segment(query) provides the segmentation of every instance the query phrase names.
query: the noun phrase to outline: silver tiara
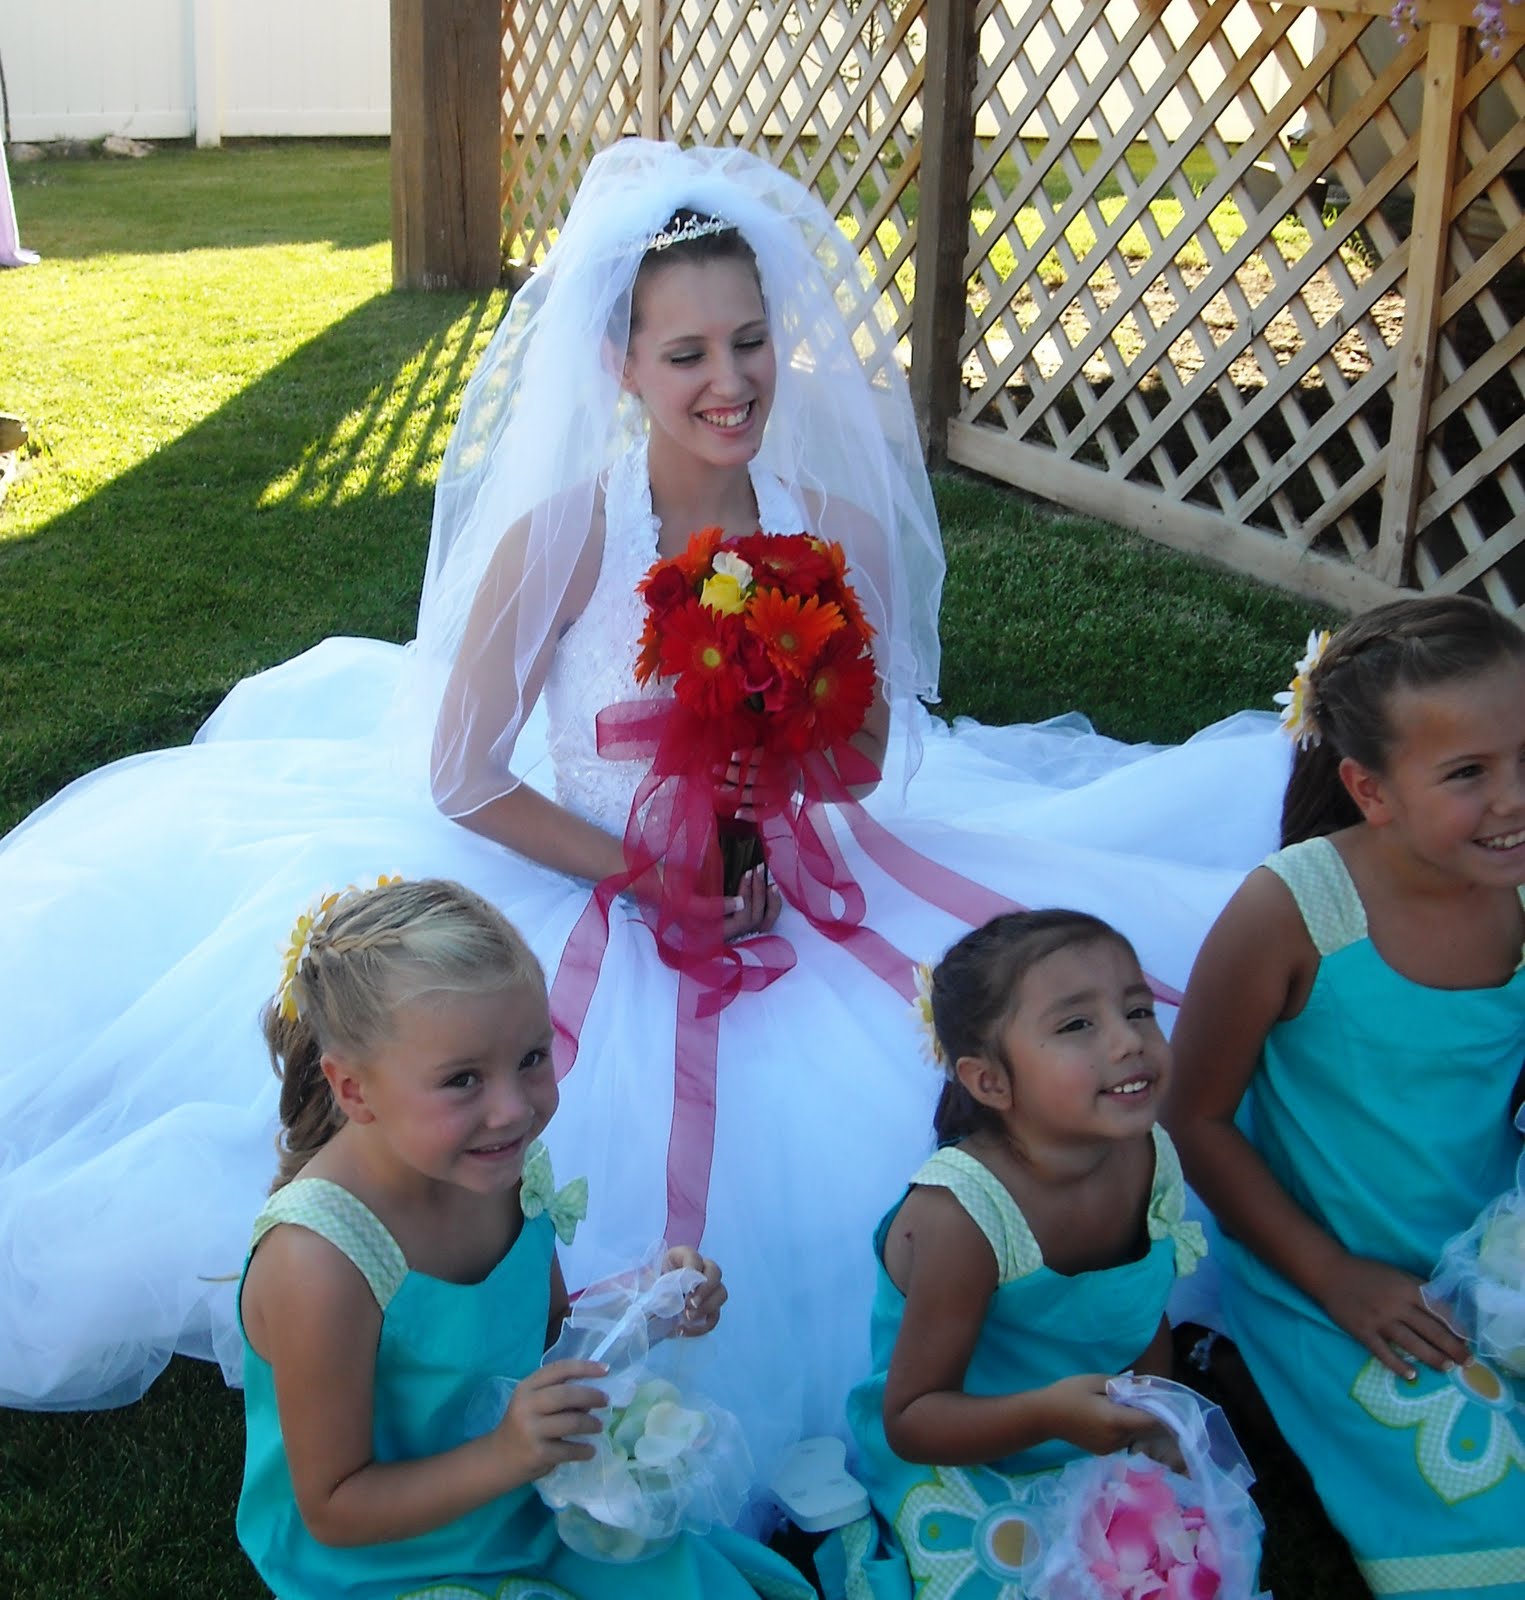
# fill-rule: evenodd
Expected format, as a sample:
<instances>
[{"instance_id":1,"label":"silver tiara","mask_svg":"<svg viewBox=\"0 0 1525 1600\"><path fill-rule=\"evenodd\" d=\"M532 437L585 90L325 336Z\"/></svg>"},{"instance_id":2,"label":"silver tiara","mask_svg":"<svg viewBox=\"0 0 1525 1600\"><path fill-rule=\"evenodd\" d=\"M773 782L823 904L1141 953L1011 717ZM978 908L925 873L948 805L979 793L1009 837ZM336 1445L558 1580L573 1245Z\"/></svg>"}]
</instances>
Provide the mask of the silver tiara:
<instances>
[{"instance_id":1,"label":"silver tiara","mask_svg":"<svg viewBox=\"0 0 1525 1600\"><path fill-rule=\"evenodd\" d=\"M647 250L661 251L678 244L735 230L735 225L722 217L692 215L676 228L658 230L647 241Z\"/></svg>"}]
</instances>

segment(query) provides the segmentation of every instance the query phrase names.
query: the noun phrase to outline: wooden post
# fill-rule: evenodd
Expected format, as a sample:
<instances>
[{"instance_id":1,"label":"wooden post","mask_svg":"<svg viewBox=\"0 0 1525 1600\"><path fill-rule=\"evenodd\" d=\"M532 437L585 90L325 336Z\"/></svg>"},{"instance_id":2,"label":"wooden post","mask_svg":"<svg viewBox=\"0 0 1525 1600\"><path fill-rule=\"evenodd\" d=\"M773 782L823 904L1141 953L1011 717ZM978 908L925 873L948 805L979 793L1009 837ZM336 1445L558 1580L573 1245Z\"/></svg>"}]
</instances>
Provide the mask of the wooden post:
<instances>
[{"instance_id":1,"label":"wooden post","mask_svg":"<svg viewBox=\"0 0 1525 1600\"><path fill-rule=\"evenodd\" d=\"M910 390L921 441L930 467L946 465L948 423L957 411L961 372L959 353L967 313L965 263L969 247L969 189L973 148L973 87L980 58L974 0L929 0L926 9L926 46L915 268L915 292L912 310Z\"/></svg>"},{"instance_id":2,"label":"wooden post","mask_svg":"<svg viewBox=\"0 0 1525 1600\"><path fill-rule=\"evenodd\" d=\"M1448 249L1468 29L1454 24L1430 23L1407 270L1403 283L1405 301L1379 537L1371 557L1371 569L1378 578L1397 586L1410 580L1434 378L1438 323Z\"/></svg>"},{"instance_id":3,"label":"wooden post","mask_svg":"<svg viewBox=\"0 0 1525 1600\"><path fill-rule=\"evenodd\" d=\"M639 116L641 137L651 140L660 140L667 109L662 96L665 45L664 32L661 24L662 0L641 0L639 48L640 96Z\"/></svg>"},{"instance_id":4,"label":"wooden post","mask_svg":"<svg viewBox=\"0 0 1525 1600\"><path fill-rule=\"evenodd\" d=\"M393 288L482 290L498 284L501 253L501 0L391 0L391 175Z\"/></svg>"}]
</instances>

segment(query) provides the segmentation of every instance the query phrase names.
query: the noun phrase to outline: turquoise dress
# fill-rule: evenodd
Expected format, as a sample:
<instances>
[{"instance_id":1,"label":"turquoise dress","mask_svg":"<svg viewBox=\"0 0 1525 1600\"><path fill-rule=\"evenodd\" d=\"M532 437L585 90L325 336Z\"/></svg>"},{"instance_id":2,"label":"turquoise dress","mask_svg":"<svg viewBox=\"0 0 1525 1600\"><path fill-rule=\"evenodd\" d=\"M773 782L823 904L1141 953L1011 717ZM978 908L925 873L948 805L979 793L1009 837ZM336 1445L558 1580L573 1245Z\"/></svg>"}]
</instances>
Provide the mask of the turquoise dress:
<instances>
[{"instance_id":1,"label":"turquoise dress","mask_svg":"<svg viewBox=\"0 0 1525 1600\"><path fill-rule=\"evenodd\" d=\"M320 1544L307 1532L296 1507L281 1436L271 1369L245 1340L246 1466L237 1519L238 1537L261 1577L280 1600L610 1600L811 1600L813 1592L795 1570L763 1546L722 1528L703 1540L686 1534L650 1560L628 1565L602 1564L575 1554L559 1543L551 1515L531 1483L428 1534L377 1545L339 1549ZM485 1280L472 1286L447 1282L409 1269L401 1250L379 1219L352 1194L329 1181L300 1179L275 1192L256 1223L251 1254L265 1233L282 1222L305 1227L334 1243L364 1274L384 1314L376 1357L374 1412L375 1456L383 1461L417 1458L447 1450L469 1438L468 1416L484 1385L500 1377L520 1378L539 1367L544 1347L555 1239L554 1202L524 1224L518 1239Z\"/></svg>"},{"instance_id":2,"label":"turquoise dress","mask_svg":"<svg viewBox=\"0 0 1525 1600\"><path fill-rule=\"evenodd\" d=\"M1139 1258L1115 1267L1066 1276L1050 1269L1009 1191L984 1164L956 1147L941 1148L915 1173L911 1184L946 1188L979 1226L995 1257L998 1281L962 1386L970 1395L995 1395L1034 1389L1080 1373L1126 1371L1153 1341L1176 1275L1193 1270L1205 1249L1200 1227L1184 1219L1184 1187L1176 1153L1163 1129L1154 1128L1155 1174L1147 1207L1148 1248ZM1031 1600L1022 1574L1032 1556L1025 1525L1011 1501L1013 1482L1058 1469L1084 1452L1058 1439L982 1467L940 1467L907 1463L890 1449L883 1428L883 1395L906 1300L883 1267L884 1241L899 1204L882 1219L874 1239L879 1266L871 1324L873 1375L849 1395L848 1420L857 1448L856 1471L871 1495L879 1523L857 1523L827 1555L822 1574L828 1589L858 1600Z\"/></svg>"},{"instance_id":3,"label":"turquoise dress","mask_svg":"<svg viewBox=\"0 0 1525 1600\"><path fill-rule=\"evenodd\" d=\"M1427 989L1389 968L1368 936L1364 907L1334 844L1320 837L1281 851L1265 864L1289 886L1321 959L1303 1012L1271 1029L1239 1114L1239 1124L1291 1197L1347 1249L1428 1278L1447 1238L1469 1226L1484 1205L1512 1184L1521 1141L1511 1125L1510 1098L1525 1061L1525 961L1501 987L1458 991ZM1225 1238L1223 1300L1226 1323L1287 1440L1306 1464L1331 1518L1349 1542L1373 1593L1525 1600L1525 1386L1476 1358L1448 1375L1420 1365L1415 1382L1399 1379L1329 1320L1319 1308L1245 1248Z\"/></svg>"}]
</instances>

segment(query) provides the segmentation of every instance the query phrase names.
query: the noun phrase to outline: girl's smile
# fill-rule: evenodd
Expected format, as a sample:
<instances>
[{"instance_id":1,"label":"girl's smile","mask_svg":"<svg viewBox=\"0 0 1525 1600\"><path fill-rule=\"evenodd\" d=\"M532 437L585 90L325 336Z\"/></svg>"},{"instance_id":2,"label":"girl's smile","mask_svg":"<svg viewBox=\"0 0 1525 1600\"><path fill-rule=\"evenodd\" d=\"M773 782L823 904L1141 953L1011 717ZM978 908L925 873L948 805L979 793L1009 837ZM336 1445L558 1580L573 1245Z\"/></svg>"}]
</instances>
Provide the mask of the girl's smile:
<instances>
[{"instance_id":1,"label":"girl's smile","mask_svg":"<svg viewBox=\"0 0 1525 1600\"><path fill-rule=\"evenodd\" d=\"M1117 941L1106 938L1063 948L1035 963L1022 981L1017 1009L1001 1031L1001 1049L1011 1073L1013 1126L1024 1143L1036 1137L1062 1141L1134 1137L1155 1121L1169 1066L1169 1049L1156 1020L1152 995L1134 956Z\"/></svg>"},{"instance_id":2,"label":"girl's smile","mask_svg":"<svg viewBox=\"0 0 1525 1600\"><path fill-rule=\"evenodd\" d=\"M355 1074L360 1102L353 1107L341 1100L353 1121L369 1124L395 1161L425 1178L483 1192L502 1192L519 1182L529 1146L546 1126L559 1101L550 1052L550 1027L544 993L537 984L522 983L484 994L441 992L425 995L397 1007L388 1039Z\"/></svg>"},{"instance_id":3,"label":"girl's smile","mask_svg":"<svg viewBox=\"0 0 1525 1600\"><path fill-rule=\"evenodd\" d=\"M1392 828L1415 859L1446 874L1490 887L1514 887L1525 881L1525 664L1509 661L1479 676L1418 691L1400 691L1393 695L1390 712L1394 735L1386 772L1374 775L1352 765L1352 792L1372 826Z\"/></svg>"}]
</instances>

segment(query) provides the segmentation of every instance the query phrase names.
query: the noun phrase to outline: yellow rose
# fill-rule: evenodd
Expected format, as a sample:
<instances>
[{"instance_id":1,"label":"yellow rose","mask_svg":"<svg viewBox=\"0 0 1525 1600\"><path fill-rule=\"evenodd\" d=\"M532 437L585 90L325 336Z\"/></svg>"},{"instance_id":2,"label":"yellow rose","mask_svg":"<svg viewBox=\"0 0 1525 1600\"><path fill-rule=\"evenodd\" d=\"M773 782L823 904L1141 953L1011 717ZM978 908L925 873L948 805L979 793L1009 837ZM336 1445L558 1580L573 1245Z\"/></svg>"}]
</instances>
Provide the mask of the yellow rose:
<instances>
[{"instance_id":1,"label":"yellow rose","mask_svg":"<svg viewBox=\"0 0 1525 1600\"><path fill-rule=\"evenodd\" d=\"M732 573L718 572L705 581L700 596L701 604L718 613L729 615L738 614L744 610L745 600L741 583Z\"/></svg>"}]
</instances>

